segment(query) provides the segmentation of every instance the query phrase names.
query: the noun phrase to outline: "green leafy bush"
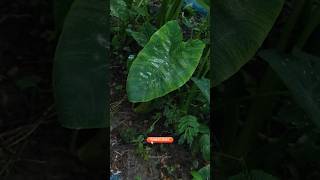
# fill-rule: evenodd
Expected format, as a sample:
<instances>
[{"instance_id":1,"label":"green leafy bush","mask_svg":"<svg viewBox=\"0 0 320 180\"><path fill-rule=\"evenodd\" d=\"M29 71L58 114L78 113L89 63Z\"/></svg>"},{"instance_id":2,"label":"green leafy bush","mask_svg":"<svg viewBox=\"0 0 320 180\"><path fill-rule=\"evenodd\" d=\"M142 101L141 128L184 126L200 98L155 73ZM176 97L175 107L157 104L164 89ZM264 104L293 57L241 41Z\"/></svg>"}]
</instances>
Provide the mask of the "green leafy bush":
<instances>
[{"instance_id":1,"label":"green leafy bush","mask_svg":"<svg viewBox=\"0 0 320 180\"><path fill-rule=\"evenodd\" d=\"M199 124L196 117L189 115L188 115L181 118L178 124L177 133L181 135L179 140L179 144L183 144L185 141L189 144L191 145L195 136L197 136L199 132Z\"/></svg>"}]
</instances>

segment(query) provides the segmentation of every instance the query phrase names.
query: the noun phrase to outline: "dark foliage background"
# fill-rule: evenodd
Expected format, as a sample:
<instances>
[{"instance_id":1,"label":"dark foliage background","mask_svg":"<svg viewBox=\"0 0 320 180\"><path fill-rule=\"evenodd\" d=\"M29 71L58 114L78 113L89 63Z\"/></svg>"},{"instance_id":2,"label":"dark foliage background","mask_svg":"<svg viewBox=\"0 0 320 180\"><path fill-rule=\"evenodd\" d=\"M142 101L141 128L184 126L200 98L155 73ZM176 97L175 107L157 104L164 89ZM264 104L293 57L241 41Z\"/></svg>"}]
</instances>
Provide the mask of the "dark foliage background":
<instances>
[{"instance_id":1,"label":"dark foliage background","mask_svg":"<svg viewBox=\"0 0 320 180\"><path fill-rule=\"evenodd\" d=\"M75 132L62 127L58 124L54 104L52 88L52 66L55 48L58 35L55 31L53 13L53 0L33 0L29 1L9 0L2 0L0 3L0 179L16 180L24 179L28 180L43 179L78 179L85 180L105 177L104 169L105 167L97 163L96 167L82 163L71 149L77 147L94 135L96 131L92 130L84 131L79 134L80 139L72 144L72 136Z\"/></svg>"},{"instance_id":2,"label":"dark foliage background","mask_svg":"<svg viewBox=\"0 0 320 180\"><path fill-rule=\"evenodd\" d=\"M216 179L272 179L320 179L319 152L320 148L318 118L314 118L319 111L317 101L319 90L319 52L320 17L315 15L319 8L319 1L302 1L286 0L283 6L281 12L271 30L261 46L252 58L233 75L225 81L213 88L213 111L214 147L214 162L213 173ZM303 36L306 28L310 22L314 23L310 36ZM311 112L311 108L304 103L308 100L312 101L315 109ZM241 26L240 29L234 29L226 30L225 34L234 30L241 32ZM310 7L314 7L313 16ZM270 51L265 49L277 49ZM309 54L301 54L301 52Z\"/></svg>"}]
</instances>

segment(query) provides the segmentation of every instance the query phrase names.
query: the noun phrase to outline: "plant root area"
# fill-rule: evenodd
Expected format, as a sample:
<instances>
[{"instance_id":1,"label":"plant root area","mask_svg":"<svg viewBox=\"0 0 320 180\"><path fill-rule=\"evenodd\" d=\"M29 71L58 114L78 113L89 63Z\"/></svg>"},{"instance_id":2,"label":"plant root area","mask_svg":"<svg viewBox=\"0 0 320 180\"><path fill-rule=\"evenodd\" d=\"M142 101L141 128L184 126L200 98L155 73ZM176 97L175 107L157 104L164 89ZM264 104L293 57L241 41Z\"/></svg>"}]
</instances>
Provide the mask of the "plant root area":
<instances>
[{"instance_id":1,"label":"plant root area","mask_svg":"<svg viewBox=\"0 0 320 180\"><path fill-rule=\"evenodd\" d=\"M118 125L114 125L115 128L111 130L110 139L110 166L111 174L118 174L122 180L127 180L135 178L154 180L170 180L179 179L183 180L192 179L189 173L192 162L190 154L184 147L175 143L171 144L146 144L144 139L144 151L145 155L138 153L139 151L138 145L132 143L128 143L123 140L121 133L127 133L126 130L131 129L135 129L139 132L144 132L153 123L149 121L141 119L132 112L130 113L118 112L117 117L117 121L121 121ZM156 126L155 128L164 128L162 127ZM161 132L161 129L157 131Z\"/></svg>"}]
</instances>

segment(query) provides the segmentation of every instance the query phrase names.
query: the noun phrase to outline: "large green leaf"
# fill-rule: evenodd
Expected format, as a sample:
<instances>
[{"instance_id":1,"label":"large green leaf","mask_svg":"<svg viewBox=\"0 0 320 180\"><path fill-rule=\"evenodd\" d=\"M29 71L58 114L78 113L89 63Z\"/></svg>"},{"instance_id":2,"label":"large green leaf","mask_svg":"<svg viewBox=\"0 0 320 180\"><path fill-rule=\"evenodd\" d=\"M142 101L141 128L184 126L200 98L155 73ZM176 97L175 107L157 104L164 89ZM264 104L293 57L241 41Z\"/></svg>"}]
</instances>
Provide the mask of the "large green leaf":
<instances>
[{"instance_id":1,"label":"large green leaf","mask_svg":"<svg viewBox=\"0 0 320 180\"><path fill-rule=\"evenodd\" d=\"M63 126L76 129L87 128L100 128L108 126L106 118L107 112L107 33L108 29L107 16L107 3L103 0L75 0L66 18L63 30L56 49L53 73L56 105L59 115L59 119Z\"/></svg>"},{"instance_id":2,"label":"large green leaf","mask_svg":"<svg viewBox=\"0 0 320 180\"><path fill-rule=\"evenodd\" d=\"M304 110L318 127L320 127L320 58L305 53L299 52L294 53L296 54L290 55L282 54L274 50L266 50L259 53L260 56L269 63L274 70L275 70L291 92L292 92L297 102Z\"/></svg>"},{"instance_id":3,"label":"large green leaf","mask_svg":"<svg viewBox=\"0 0 320 180\"><path fill-rule=\"evenodd\" d=\"M191 40L187 42L183 42L182 33L177 21L173 20L168 22L152 35L149 41L139 53L130 68L127 80L127 91L128 97L131 102L145 102L165 95L172 91L173 91L185 84L190 79L198 64L202 54L205 44L199 40Z\"/></svg>"},{"instance_id":4,"label":"large green leaf","mask_svg":"<svg viewBox=\"0 0 320 180\"><path fill-rule=\"evenodd\" d=\"M240 68L252 58L268 34L282 8L283 0L248 0L244 1L234 0L215 0L212 6L212 23L213 29L212 33L213 59L212 68L213 66L213 85L215 86L227 79L237 72Z\"/></svg>"}]
</instances>

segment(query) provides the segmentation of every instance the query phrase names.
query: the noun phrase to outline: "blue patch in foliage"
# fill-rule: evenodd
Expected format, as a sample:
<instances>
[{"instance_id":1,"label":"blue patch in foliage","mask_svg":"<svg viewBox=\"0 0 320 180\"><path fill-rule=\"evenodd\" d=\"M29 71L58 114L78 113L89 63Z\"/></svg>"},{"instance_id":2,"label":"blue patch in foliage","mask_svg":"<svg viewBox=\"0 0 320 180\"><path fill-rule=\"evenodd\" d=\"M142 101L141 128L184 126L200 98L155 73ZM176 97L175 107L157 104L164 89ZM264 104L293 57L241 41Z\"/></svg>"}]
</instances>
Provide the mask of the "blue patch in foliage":
<instances>
[{"instance_id":1,"label":"blue patch in foliage","mask_svg":"<svg viewBox=\"0 0 320 180\"><path fill-rule=\"evenodd\" d=\"M110 180L121 180L120 175L118 174L113 174L110 176Z\"/></svg>"},{"instance_id":2,"label":"blue patch in foliage","mask_svg":"<svg viewBox=\"0 0 320 180\"><path fill-rule=\"evenodd\" d=\"M208 13L208 11L195 0L185 0L183 1L187 4L190 4L192 8L196 10L198 12L203 15L207 15Z\"/></svg>"}]
</instances>

